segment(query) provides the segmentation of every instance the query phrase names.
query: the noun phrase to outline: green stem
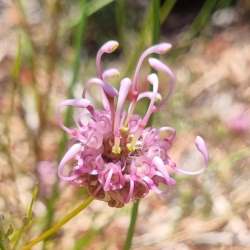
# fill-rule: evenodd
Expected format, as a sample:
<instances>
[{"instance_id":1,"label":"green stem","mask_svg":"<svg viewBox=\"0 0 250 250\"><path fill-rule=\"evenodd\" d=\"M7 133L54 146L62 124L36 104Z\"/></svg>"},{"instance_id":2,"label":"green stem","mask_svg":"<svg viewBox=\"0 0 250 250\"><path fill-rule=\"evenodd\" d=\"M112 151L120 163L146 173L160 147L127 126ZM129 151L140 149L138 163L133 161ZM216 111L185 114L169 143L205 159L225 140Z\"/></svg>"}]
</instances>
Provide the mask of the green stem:
<instances>
[{"instance_id":1,"label":"green stem","mask_svg":"<svg viewBox=\"0 0 250 250\"><path fill-rule=\"evenodd\" d=\"M214 10L218 1L219 0L206 0L202 7L202 8L197 16L191 25L190 30L191 34L191 38L199 34L202 30L209 20L209 18Z\"/></svg>"},{"instance_id":2,"label":"green stem","mask_svg":"<svg viewBox=\"0 0 250 250\"><path fill-rule=\"evenodd\" d=\"M87 199L82 202L79 206L74 209L65 216L53 226L51 228L44 232L40 235L29 242L21 249L24 250L30 250L32 246L33 246L42 241L46 239L57 232L60 228L70 220L77 215L89 205L93 200L93 198L92 197L88 197Z\"/></svg>"},{"instance_id":3,"label":"green stem","mask_svg":"<svg viewBox=\"0 0 250 250\"><path fill-rule=\"evenodd\" d=\"M139 200L135 201L132 207L130 223L129 226L125 243L123 250L130 250L131 248L134 232L138 214Z\"/></svg>"},{"instance_id":4,"label":"green stem","mask_svg":"<svg viewBox=\"0 0 250 250\"><path fill-rule=\"evenodd\" d=\"M160 1L158 0L153 0L152 5L152 35L151 33L152 39L152 44L158 43L160 34Z\"/></svg>"},{"instance_id":5,"label":"green stem","mask_svg":"<svg viewBox=\"0 0 250 250\"><path fill-rule=\"evenodd\" d=\"M119 40L121 44L124 44L125 42L124 37L125 39L125 32L124 27L125 29L126 15L126 4L124 0L117 0L115 3L116 22L117 29L118 33Z\"/></svg>"},{"instance_id":6,"label":"green stem","mask_svg":"<svg viewBox=\"0 0 250 250\"><path fill-rule=\"evenodd\" d=\"M160 35L160 0L152 0L151 15L152 27L151 38L152 44L158 43ZM138 200L134 202L131 213L130 222L128 230L126 239L123 250L130 250L132 245L132 242L134 234L136 224L138 213L139 204L139 200ZM152 117L149 122L149 124L152 124Z\"/></svg>"}]
</instances>

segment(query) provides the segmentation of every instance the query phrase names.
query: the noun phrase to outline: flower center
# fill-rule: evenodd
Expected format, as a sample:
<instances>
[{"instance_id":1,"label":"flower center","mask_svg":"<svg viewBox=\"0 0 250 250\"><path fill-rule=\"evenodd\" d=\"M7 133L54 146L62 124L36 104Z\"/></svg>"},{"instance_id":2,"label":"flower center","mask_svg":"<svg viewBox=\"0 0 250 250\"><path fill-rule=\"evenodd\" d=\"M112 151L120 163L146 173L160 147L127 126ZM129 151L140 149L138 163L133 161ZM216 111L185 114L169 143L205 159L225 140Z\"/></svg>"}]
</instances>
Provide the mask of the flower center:
<instances>
[{"instance_id":1,"label":"flower center","mask_svg":"<svg viewBox=\"0 0 250 250\"><path fill-rule=\"evenodd\" d=\"M120 131L120 135L119 140L115 140L118 138L111 134L108 137L104 138L103 144L103 148L104 147L102 156L103 158L106 162L117 161L124 161L124 159L126 159L130 156L136 155L139 150L140 146L139 147L138 141L135 140L135 136L132 134L128 134L128 129L124 128L123 127Z\"/></svg>"}]
</instances>

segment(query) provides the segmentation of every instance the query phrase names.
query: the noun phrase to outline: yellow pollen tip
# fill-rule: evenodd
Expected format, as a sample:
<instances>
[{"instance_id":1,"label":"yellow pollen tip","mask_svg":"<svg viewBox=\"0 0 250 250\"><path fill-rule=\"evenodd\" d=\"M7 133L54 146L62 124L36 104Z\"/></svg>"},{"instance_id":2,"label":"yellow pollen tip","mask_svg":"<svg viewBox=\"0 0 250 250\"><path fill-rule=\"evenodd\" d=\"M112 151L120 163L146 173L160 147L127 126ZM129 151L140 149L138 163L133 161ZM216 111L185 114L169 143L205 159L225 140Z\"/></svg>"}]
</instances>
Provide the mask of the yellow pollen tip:
<instances>
[{"instance_id":1,"label":"yellow pollen tip","mask_svg":"<svg viewBox=\"0 0 250 250\"><path fill-rule=\"evenodd\" d=\"M120 131L121 133L126 134L128 133L129 129L128 127L124 126L120 129Z\"/></svg>"},{"instance_id":2,"label":"yellow pollen tip","mask_svg":"<svg viewBox=\"0 0 250 250\"><path fill-rule=\"evenodd\" d=\"M136 139L134 135L129 135L130 143L128 143L126 144L127 148L129 151L130 152L134 152L136 149Z\"/></svg>"},{"instance_id":3,"label":"yellow pollen tip","mask_svg":"<svg viewBox=\"0 0 250 250\"><path fill-rule=\"evenodd\" d=\"M136 149L136 147L134 143L127 143L127 145L126 145L129 152L134 152Z\"/></svg>"},{"instance_id":4,"label":"yellow pollen tip","mask_svg":"<svg viewBox=\"0 0 250 250\"><path fill-rule=\"evenodd\" d=\"M112 153L115 154L120 154L121 153L121 149L120 146L116 145L115 144L112 148Z\"/></svg>"}]
</instances>

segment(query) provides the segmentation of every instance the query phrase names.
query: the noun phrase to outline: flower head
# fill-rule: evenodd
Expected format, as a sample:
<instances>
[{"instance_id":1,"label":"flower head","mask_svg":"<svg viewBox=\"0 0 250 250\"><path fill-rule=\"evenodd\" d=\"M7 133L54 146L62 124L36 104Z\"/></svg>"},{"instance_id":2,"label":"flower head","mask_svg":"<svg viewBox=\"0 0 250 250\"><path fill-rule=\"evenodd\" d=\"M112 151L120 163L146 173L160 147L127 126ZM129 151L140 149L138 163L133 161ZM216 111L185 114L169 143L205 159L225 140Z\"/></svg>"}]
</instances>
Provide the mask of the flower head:
<instances>
[{"instance_id":1,"label":"flower head","mask_svg":"<svg viewBox=\"0 0 250 250\"><path fill-rule=\"evenodd\" d=\"M106 201L111 206L120 207L129 202L146 196L150 190L160 193L159 184L174 185L173 173L180 173L192 175L201 173L205 167L196 172L190 172L180 168L172 161L169 155L169 150L174 142L176 133L175 129L170 127L154 128L148 125L152 114L159 110L161 106L167 102L173 91L175 80L175 76L169 67L158 59L149 58L148 63L156 72L161 71L169 78L169 92L163 96L159 92L159 80L156 73L149 74L147 79L149 87L147 91L140 91L139 76L141 67L146 58L153 53L160 54L166 53L172 46L166 42L148 48L140 57L132 79L126 78L121 80L119 91L108 83L109 78L120 74L117 69L103 70L101 59L104 54L112 53L118 46L117 41L109 41L102 46L96 56L97 77L90 79L85 86L82 98L65 100L60 105L60 109L67 106L72 106L86 111L90 118L86 119L80 114L76 117L74 129L64 126L60 117L60 125L70 137L73 143L60 162L58 172L60 178L73 184L87 188L90 194L98 199ZM90 101L86 98L86 94L92 85L96 85L101 89L103 109L96 109ZM199 135L195 142L197 148L203 157L206 167L208 161L208 152L204 141ZM148 108L142 117L135 113L136 105L144 98L149 100ZM69 174L65 175L65 165L73 159L74 164Z\"/></svg>"}]
</instances>

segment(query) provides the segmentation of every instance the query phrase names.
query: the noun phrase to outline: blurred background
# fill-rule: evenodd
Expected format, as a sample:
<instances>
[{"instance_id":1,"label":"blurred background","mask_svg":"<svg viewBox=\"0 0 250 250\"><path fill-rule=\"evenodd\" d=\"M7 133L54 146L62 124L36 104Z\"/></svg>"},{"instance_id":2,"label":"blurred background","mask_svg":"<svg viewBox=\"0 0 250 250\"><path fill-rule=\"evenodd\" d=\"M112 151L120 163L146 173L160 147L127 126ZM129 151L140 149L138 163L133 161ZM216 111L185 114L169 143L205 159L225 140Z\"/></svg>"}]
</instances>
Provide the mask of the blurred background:
<instances>
[{"instance_id":1,"label":"blurred background","mask_svg":"<svg viewBox=\"0 0 250 250\"><path fill-rule=\"evenodd\" d=\"M104 61L108 65L116 65L124 75L132 76L139 54L151 44L163 41L173 43L173 48L169 54L161 58L171 66L177 77L176 90L168 105L154 119L154 126L168 125L177 128L177 139L171 154L176 161L191 167L199 164L191 148L196 134L202 135L208 144L211 161L208 169L203 175L192 177L178 176L177 186L167 189L161 196L152 193L140 203L139 215L132 250L149 250L250 249L250 65L250 1L214 0L167 0L163 1L129 0L43 0L0 0L0 215L0 249L19 249L22 244L46 229L87 195L86 191L58 181L56 172L58 161L67 147L67 138L57 124L56 113L58 103L68 97L80 97L85 80L95 75L95 54L100 46L109 39L118 40L120 44L119 50ZM122 249L129 221L131 204L121 209L111 208L101 201L94 201L89 208L73 219L54 237L38 245L33 249L112 250ZM66 122L70 124L72 114L69 110L65 115Z\"/></svg>"}]
</instances>

